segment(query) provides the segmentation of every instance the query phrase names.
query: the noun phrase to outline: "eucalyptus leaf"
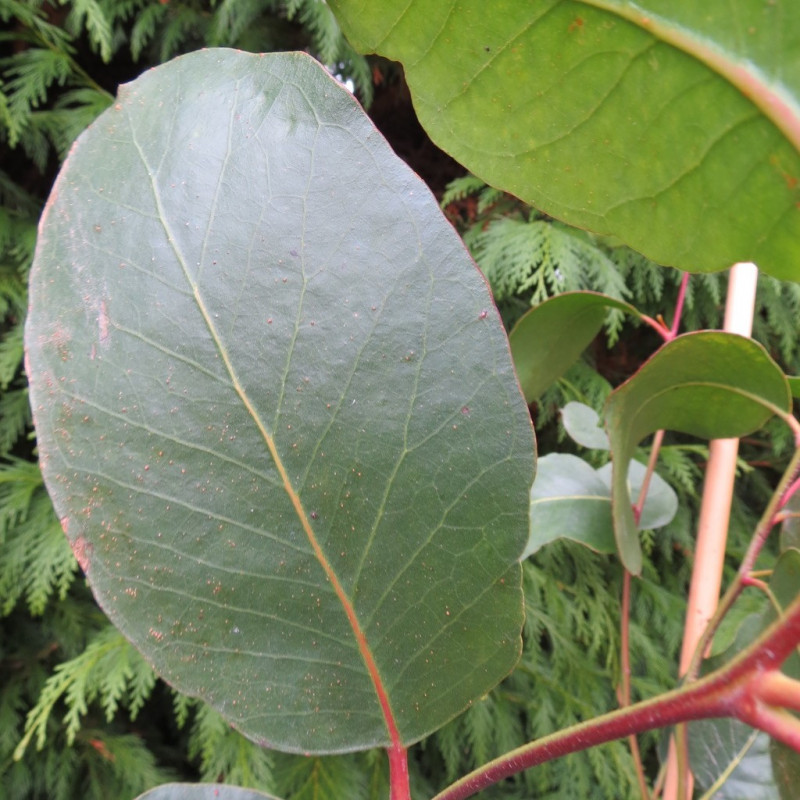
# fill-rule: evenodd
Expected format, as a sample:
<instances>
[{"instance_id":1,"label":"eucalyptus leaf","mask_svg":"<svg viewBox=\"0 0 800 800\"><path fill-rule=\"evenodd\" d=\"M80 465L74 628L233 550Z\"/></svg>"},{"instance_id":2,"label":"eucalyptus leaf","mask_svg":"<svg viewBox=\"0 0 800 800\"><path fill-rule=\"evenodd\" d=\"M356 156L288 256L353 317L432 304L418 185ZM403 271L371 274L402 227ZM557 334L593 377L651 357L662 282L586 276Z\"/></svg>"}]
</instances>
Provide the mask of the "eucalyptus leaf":
<instances>
[{"instance_id":1,"label":"eucalyptus leaf","mask_svg":"<svg viewBox=\"0 0 800 800\"><path fill-rule=\"evenodd\" d=\"M599 332L610 308L622 310L632 314L639 315L634 307L622 301L595 292L581 291L560 294L536 306L522 316L512 330L509 337L513 359L527 402L533 402L574 363Z\"/></svg>"},{"instance_id":2,"label":"eucalyptus leaf","mask_svg":"<svg viewBox=\"0 0 800 800\"><path fill-rule=\"evenodd\" d=\"M561 417L564 428L568 435L578 444L589 449L610 450L610 442L607 434L603 428L599 414L590 406L572 400L561 409Z\"/></svg>"},{"instance_id":3,"label":"eucalyptus leaf","mask_svg":"<svg viewBox=\"0 0 800 800\"><path fill-rule=\"evenodd\" d=\"M546 544L561 537L580 542L596 552L616 553L616 548L611 510L611 464L596 470L577 456L566 454L549 454L539 459L537 467L537 477L531 491L531 530L529 543L522 557L528 557ZM660 528L671 522L677 512L678 500L674 490L656 473L652 473L639 525L640 529ZM629 490L633 496L638 496L647 470L645 466L632 460L629 471Z\"/></svg>"},{"instance_id":4,"label":"eucalyptus leaf","mask_svg":"<svg viewBox=\"0 0 800 800\"><path fill-rule=\"evenodd\" d=\"M67 536L102 608L166 680L185 693L201 697L250 738L289 751L325 753L379 746L404 747L439 727L504 678L519 657L523 616L519 559L527 539L534 447L530 418L514 374L502 325L482 277L426 186L395 156L348 91L305 54L254 55L228 50L206 50L181 57L122 87L117 100L74 145L44 212L32 274L26 336L28 377L44 477Z\"/></svg>"},{"instance_id":5,"label":"eucalyptus leaf","mask_svg":"<svg viewBox=\"0 0 800 800\"><path fill-rule=\"evenodd\" d=\"M610 493L606 484L589 464L574 455L553 453L539 458L537 466L537 476L531 491L530 520L530 539L522 557L528 557L550 542L562 538L570 539L581 543L593 550L603 553L614 553L616 549L611 516Z\"/></svg>"},{"instance_id":6,"label":"eucalyptus leaf","mask_svg":"<svg viewBox=\"0 0 800 800\"><path fill-rule=\"evenodd\" d=\"M703 0L602 0L494 1L490 13L476 0L329 0L344 31L356 48L402 62L420 121L437 144L489 184L509 191L550 215L591 231L614 234L655 261L691 271L719 270L739 261L755 261L763 271L783 279L800 279L800 4L793 0Z\"/></svg>"},{"instance_id":7,"label":"eucalyptus leaf","mask_svg":"<svg viewBox=\"0 0 800 800\"><path fill-rule=\"evenodd\" d=\"M605 425L610 437L614 468L612 491L615 534L621 559L630 572L638 574L641 568L641 553L627 485L627 469L636 447L646 436L660 429L669 429L708 439L744 436L761 427L776 411L787 412L791 409L791 399L785 376L761 345L747 338L733 334L703 331L680 336L660 348L633 377L616 389L608 398L604 413Z\"/></svg>"},{"instance_id":8,"label":"eucalyptus leaf","mask_svg":"<svg viewBox=\"0 0 800 800\"><path fill-rule=\"evenodd\" d=\"M657 472L653 472L650 478L650 483L637 527L640 530L661 528L669 524L674 518L678 509L678 499L674 490ZM627 484L629 495L636 501L640 493L647 471L647 467L636 460L632 460L629 465ZM612 479L613 465L609 463L597 470L597 474L607 487L610 498L612 490Z\"/></svg>"},{"instance_id":9,"label":"eucalyptus leaf","mask_svg":"<svg viewBox=\"0 0 800 800\"><path fill-rule=\"evenodd\" d=\"M800 492L795 492L789 499L782 510L786 516L781 524L780 531L780 547L782 551L792 548L800 548Z\"/></svg>"},{"instance_id":10,"label":"eucalyptus leaf","mask_svg":"<svg viewBox=\"0 0 800 800\"><path fill-rule=\"evenodd\" d=\"M722 721L710 720L690 723L689 752L690 761L698 788L717 800L781 800L778 787L774 779L770 748L770 736L734 719L727 719Z\"/></svg>"},{"instance_id":11,"label":"eucalyptus leaf","mask_svg":"<svg viewBox=\"0 0 800 800\"><path fill-rule=\"evenodd\" d=\"M795 800L797 793L797 788L800 784L800 758L797 752L781 742L773 739L770 743L770 752L772 760L773 772L780 796L780 800Z\"/></svg>"},{"instance_id":12,"label":"eucalyptus leaf","mask_svg":"<svg viewBox=\"0 0 800 800\"><path fill-rule=\"evenodd\" d=\"M780 609L785 609L795 600L800 592L800 549L792 547L782 552L773 570L769 583L771 592ZM782 671L791 677L800 680L800 656L796 649L782 665ZM762 630L777 619L777 610L771 606L764 615ZM796 756L800 761L800 753Z\"/></svg>"}]
</instances>

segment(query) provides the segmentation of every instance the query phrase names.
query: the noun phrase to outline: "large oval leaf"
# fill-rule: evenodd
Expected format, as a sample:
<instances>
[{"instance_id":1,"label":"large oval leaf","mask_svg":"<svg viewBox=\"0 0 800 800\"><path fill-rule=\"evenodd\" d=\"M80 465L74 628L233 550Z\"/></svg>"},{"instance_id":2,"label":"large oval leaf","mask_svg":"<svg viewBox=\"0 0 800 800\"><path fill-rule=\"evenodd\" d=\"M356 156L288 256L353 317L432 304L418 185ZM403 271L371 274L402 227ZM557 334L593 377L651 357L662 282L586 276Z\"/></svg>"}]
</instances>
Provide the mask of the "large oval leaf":
<instances>
[{"instance_id":1,"label":"large oval leaf","mask_svg":"<svg viewBox=\"0 0 800 800\"><path fill-rule=\"evenodd\" d=\"M104 610L168 680L185 692L203 697L251 738L286 750L326 752L412 742L441 725L502 678L518 659L522 619L519 556L524 546L534 450L531 425L487 286L422 182L395 157L349 93L303 54L263 56L216 50L185 56L122 88L118 101L79 139L56 185L43 220L31 282L31 308L27 326L28 370L43 470L65 530Z\"/></svg>"},{"instance_id":2,"label":"large oval leaf","mask_svg":"<svg viewBox=\"0 0 800 800\"><path fill-rule=\"evenodd\" d=\"M737 261L755 261L766 273L800 280L800 5L794 0L703 0L536 0L494 0L490 15L478 0L330 0L347 36L357 48L402 61L420 120L437 144L490 184L506 189L551 215L590 230L614 233L656 261L694 271L722 269Z\"/></svg>"}]
</instances>

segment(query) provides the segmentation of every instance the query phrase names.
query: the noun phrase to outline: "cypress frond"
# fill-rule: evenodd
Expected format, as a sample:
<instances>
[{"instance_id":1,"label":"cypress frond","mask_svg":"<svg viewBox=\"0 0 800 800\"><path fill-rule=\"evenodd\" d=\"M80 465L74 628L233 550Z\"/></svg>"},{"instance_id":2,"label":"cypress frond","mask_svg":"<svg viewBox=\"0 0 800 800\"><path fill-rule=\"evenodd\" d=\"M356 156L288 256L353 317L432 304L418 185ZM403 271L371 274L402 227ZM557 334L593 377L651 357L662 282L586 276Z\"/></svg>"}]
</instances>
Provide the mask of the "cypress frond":
<instances>
[{"instance_id":1,"label":"cypress frond","mask_svg":"<svg viewBox=\"0 0 800 800\"><path fill-rule=\"evenodd\" d=\"M223 0L216 8L209 31L208 38L209 44L216 46L227 43L236 42L258 18L275 5L274 0Z\"/></svg>"},{"instance_id":2,"label":"cypress frond","mask_svg":"<svg viewBox=\"0 0 800 800\"><path fill-rule=\"evenodd\" d=\"M368 786L366 796L368 800L382 800L390 794L388 761L385 750L380 749L373 749L362 754L364 765L363 771L367 779ZM418 785L414 771L411 769L410 780L413 797L432 796L434 792L431 787Z\"/></svg>"},{"instance_id":3,"label":"cypress frond","mask_svg":"<svg viewBox=\"0 0 800 800\"><path fill-rule=\"evenodd\" d=\"M50 598L54 595L63 600L78 573L77 562L60 525L56 520L49 499L41 489L36 495L27 519L17 527L8 541L9 550L16 553L20 563L27 565L16 586L24 592L25 601L31 614L37 616L43 613Z\"/></svg>"},{"instance_id":4,"label":"cypress frond","mask_svg":"<svg viewBox=\"0 0 800 800\"><path fill-rule=\"evenodd\" d=\"M85 729L80 734L75 747L83 773L83 798L95 798L99 799L135 797L153 787L168 781L179 779L177 774L158 765L155 755L140 737L132 734L111 734L101 729ZM75 785L71 787L73 793L70 800L74 800Z\"/></svg>"},{"instance_id":5,"label":"cypress frond","mask_svg":"<svg viewBox=\"0 0 800 800\"><path fill-rule=\"evenodd\" d=\"M345 797L349 800L367 800L367 792L368 786L362 764L362 758L352 755L299 758L276 753L275 762L275 793L283 797L289 797L293 800L340 800Z\"/></svg>"},{"instance_id":6,"label":"cypress frond","mask_svg":"<svg viewBox=\"0 0 800 800\"><path fill-rule=\"evenodd\" d=\"M77 38L85 31L94 47L105 63L109 62L113 52L111 23L104 10L96 0L71 0L71 9L65 22L65 29Z\"/></svg>"},{"instance_id":7,"label":"cypress frond","mask_svg":"<svg viewBox=\"0 0 800 800\"><path fill-rule=\"evenodd\" d=\"M440 204L444 210L451 204L462 200L479 192L486 184L478 178L470 174L466 174L453 180L447 185L442 197Z\"/></svg>"},{"instance_id":8,"label":"cypress frond","mask_svg":"<svg viewBox=\"0 0 800 800\"><path fill-rule=\"evenodd\" d=\"M319 58L325 64L332 65L339 59L343 37L338 22L327 4L318 0L303 0L298 10L298 17L301 23L312 35L313 47Z\"/></svg>"},{"instance_id":9,"label":"cypress frond","mask_svg":"<svg viewBox=\"0 0 800 800\"><path fill-rule=\"evenodd\" d=\"M372 70L369 61L362 55L352 48L348 41L342 37L339 59L342 74L351 78L355 86L356 93L365 108L369 108L372 102L374 91Z\"/></svg>"},{"instance_id":10,"label":"cypress frond","mask_svg":"<svg viewBox=\"0 0 800 800\"><path fill-rule=\"evenodd\" d=\"M72 63L70 57L62 50L47 49L33 47L1 61L0 67L3 71L3 93L7 99L6 108L7 141L10 147L16 147L30 123L30 113L47 99L48 91L53 84L64 86L72 75Z\"/></svg>"},{"instance_id":11,"label":"cypress frond","mask_svg":"<svg viewBox=\"0 0 800 800\"><path fill-rule=\"evenodd\" d=\"M5 391L16 376L24 355L24 321L20 319L0 338L0 391Z\"/></svg>"},{"instance_id":12,"label":"cypress frond","mask_svg":"<svg viewBox=\"0 0 800 800\"><path fill-rule=\"evenodd\" d=\"M200 779L206 781L222 781L272 792L273 780L272 773L275 754L251 742L231 727L220 714L206 704L195 701L196 712L188 745L188 756L199 761Z\"/></svg>"},{"instance_id":13,"label":"cypress frond","mask_svg":"<svg viewBox=\"0 0 800 800\"><path fill-rule=\"evenodd\" d=\"M173 690L172 694L173 706L173 714L176 724L179 729L183 729L188 721L197 701L179 692Z\"/></svg>"},{"instance_id":14,"label":"cypress frond","mask_svg":"<svg viewBox=\"0 0 800 800\"><path fill-rule=\"evenodd\" d=\"M160 45L158 56L159 61L164 62L181 53L186 45L194 42L197 47L204 42L209 26L209 17L200 10L182 4L173 12L168 5L164 6L168 11L164 18L166 22L159 31Z\"/></svg>"},{"instance_id":15,"label":"cypress frond","mask_svg":"<svg viewBox=\"0 0 800 800\"><path fill-rule=\"evenodd\" d=\"M137 674L152 669L116 628L108 624L92 640L83 652L74 658L57 665L51 677L46 681L36 704L28 714L24 734L15 751L15 758L20 758L34 736L38 749L43 748L47 734L47 724L57 702L65 701L67 709L64 719L67 743L72 744L81 728L81 718L86 714L91 703L99 699L108 720L116 713L119 704ZM142 686L142 679L140 675L135 682Z\"/></svg>"},{"instance_id":16,"label":"cypress frond","mask_svg":"<svg viewBox=\"0 0 800 800\"><path fill-rule=\"evenodd\" d=\"M13 459L5 464L0 464L0 542L4 542L11 528L23 521L28 517L34 494L42 487L43 483L40 471L37 464L23 459Z\"/></svg>"},{"instance_id":17,"label":"cypress frond","mask_svg":"<svg viewBox=\"0 0 800 800\"><path fill-rule=\"evenodd\" d=\"M689 497L695 497L699 495L698 489L702 486L703 473L697 462L708 459L708 448L704 445L662 445L659 454L659 461L663 469L666 478L671 484L680 489Z\"/></svg>"},{"instance_id":18,"label":"cypress frond","mask_svg":"<svg viewBox=\"0 0 800 800\"><path fill-rule=\"evenodd\" d=\"M159 28L167 17L168 11L168 5L159 3L149 3L136 18L130 33L130 49L134 61L138 61L147 47L152 43Z\"/></svg>"},{"instance_id":19,"label":"cypress frond","mask_svg":"<svg viewBox=\"0 0 800 800\"><path fill-rule=\"evenodd\" d=\"M760 275L758 285L756 313L754 319L754 335L764 342L774 342L774 346L781 358L795 374L800 373L800 304L800 284L778 280L769 276Z\"/></svg>"},{"instance_id":20,"label":"cypress frond","mask_svg":"<svg viewBox=\"0 0 800 800\"><path fill-rule=\"evenodd\" d=\"M56 148L59 159L64 160L72 143L83 130L87 127L104 111L111 105L113 98L109 93L92 87L80 87L63 93L55 102L53 111L39 113L47 116L47 129Z\"/></svg>"},{"instance_id":21,"label":"cypress frond","mask_svg":"<svg viewBox=\"0 0 800 800\"><path fill-rule=\"evenodd\" d=\"M64 51L71 54L74 50L70 43L70 35L58 25L51 24L47 19L41 2L23 2L19 0L0 0L0 20L5 23L15 22L21 27L12 33L6 34L0 39L23 41L32 44L43 44L51 48Z\"/></svg>"}]
</instances>

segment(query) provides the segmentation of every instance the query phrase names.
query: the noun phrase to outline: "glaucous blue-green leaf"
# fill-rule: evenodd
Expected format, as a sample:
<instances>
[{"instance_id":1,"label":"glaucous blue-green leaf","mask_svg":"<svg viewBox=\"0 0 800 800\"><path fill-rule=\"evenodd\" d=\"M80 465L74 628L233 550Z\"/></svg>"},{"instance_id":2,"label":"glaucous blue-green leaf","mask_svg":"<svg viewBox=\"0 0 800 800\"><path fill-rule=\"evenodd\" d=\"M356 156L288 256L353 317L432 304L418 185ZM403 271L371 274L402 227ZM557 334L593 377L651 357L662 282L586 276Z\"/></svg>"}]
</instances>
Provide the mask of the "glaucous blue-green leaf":
<instances>
[{"instance_id":1,"label":"glaucous blue-green leaf","mask_svg":"<svg viewBox=\"0 0 800 800\"><path fill-rule=\"evenodd\" d=\"M609 308L619 309L638 316L636 309L631 305L608 296L593 292L581 291L560 294L540 304L524 314L512 329L509 337L513 359L527 402L533 402L572 365L600 331Z\"/></svg>"},{"instance_id":2,"label":"glaucous blue-green leaf","mask_svg":"<svg viewBox=\"0 0 800 800\"><path fill-rule=\"evenodd\" d=\"M539 459L537 466L537 476L531 491L531 534L523 557L527 557L549 542L562 538L580 542L596 552L615 553L616 549L611 508L611 464L606 465L597 470L578 457L570 454L549 454ZM655 472L651 477L639 524L639 529L663 527L673 519L679 503L675 491ZM646 466L631 460L628 478L630 495L637 497L644 481Z\"/></svg>"},{"instance_id":3,"label":"glaucous blue-green leaf","mask_svg":"<svg viewBox=\"0 0 800 800\"><path fill-rule=\"evenodd\" d=\"M595 410L588 405L575 401L570 401L561 410L562 423L567 434L577 443L586 448L604 450L610 450L610 443L599 416Z\"/></svg>"},{"instance_id":4,"label":"glaucous blue-green leaf","mask_svg":"<svg viewBox=\"0 0 800 800\"><path fill-rule=\"evenodd\" d=\"M652 472L650 481L637 528L640 530L661 528L669 524L675 516L678 509L678 499L674 489L656 472ZM647 467L638 461L632 460L629 465L627 482L629 495L635 502L638 498L647 472ZM610 499L612 490L613 464L609 462L597 470L597 474L606 485Z\"/></svg>"},{"instance_id":5,"label":"glaucous blue-green leaf","mask_svg":"<svg viewBox=\"0 0 800 800\"><path fill-rule=\"evenodd\" d=\"M612 491L615 534L621 559L630 572L638 574L641 568L641 552L626 479L627 467L639 442L660 428L678 431L707 439L743 436L758 429L777 411L785 413L790 410L791 400L787 382L780 369L760 344L741 336L719 332L699 332L680 336L663 346L630 379L615 390L607 400L604 416L613 455L614 473Z\"/></svg>"},{"instance_id":6,"label":"glaucous blue-green leaf","mask_svg":"<svg viewBox=\"0 0 800 800\"><path fill-rule=\"evenodd\" d=\"M800 5L794 0L641 0L495 0L490 8L477 0L329 0L344 30L356 48L402 61L420 121L438 145L491 185L503 188L559 219L590 230L616 235L657 262L692 271L718 270L738 261L755 261L763 271L783 278L800 279Z\"/></svg>"},{"instance_id":7,"label":"glaucous blue-green leaf","mask_svg":"<svg viewBox=\"0 0 800 800\"><path fill-rule=\"evenodd\" d=\"M532 488L530 510L531 528L530 539L522 557L527 557L554 540L566 538L579 542L598 552L614 553L616 549L614 538L608 487L589 464L575 455L551 453L538 459L537 476Z\"/></svg>"},{"instance_id":8,"label":"glaucous blue-green leaf","mask_svg":"<svg viewBox=\"0 0 800 800\"><path fill-rule=\"evenodd\" d=\"M219 784L204 784L170 783L152 789L139 796L135 800L280 800L272 795L266 794L255 790Z\"/></svg>"},{"instance_id":9,"label":"glaucous blue-green leaf","mask_svg":"<svg viewBox=\"0 0 800 800\"><path fill-rule=\"evenodd\" d=\"M509 673L519 655L522 605L519 557L527 540L534 447L530 421L488 287L423 183L396 157L349 93L305 54L257 55L209 49L177 59L122 87L117 101L76 143L45 210L32 275L26 336L28 372L42 468L64 529L103 609L171 684L208 702L250 738L289 751L328 752L411 743L451 718Z\"/></svg>"},{"instance_id":10,"label":"glaucous blue-green leaf","mask_svg":"<svg viewBox=\"0 0 800 800\"><path fill-rule=\"evenodd\" d=\"M716 800L781 800L778 788L773 775L769 735L734 719L700 721L690 724L689 745L690 761L698 788Z\"/></svg>"}]
</instances>

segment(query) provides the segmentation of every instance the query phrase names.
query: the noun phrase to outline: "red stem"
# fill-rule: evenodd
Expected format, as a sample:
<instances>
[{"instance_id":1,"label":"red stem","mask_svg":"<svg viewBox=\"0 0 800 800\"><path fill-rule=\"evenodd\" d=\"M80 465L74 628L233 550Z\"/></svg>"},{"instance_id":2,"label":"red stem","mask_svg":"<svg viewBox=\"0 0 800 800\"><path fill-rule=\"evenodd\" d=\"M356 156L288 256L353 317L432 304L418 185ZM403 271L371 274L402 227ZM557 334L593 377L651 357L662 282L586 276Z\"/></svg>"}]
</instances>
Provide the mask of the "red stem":
<instances>
[{"instance_id":1,"label":"red stem","mask_svg":"<svg viewBox=\"0 0 800 800\"><path fill-rule=\"evenodd\" d=\"M779 508L783 508L787 504L792 495L800 489L800 476L787 488L781 499L779 504Z\"/></svg>"},{"instance_id":2,"label":"red stem","mask_svg":"<svg viewBox=\"0 0 800 800\"><path fill-rule=\"evenodd\" d=\"M800 683L781 672L769 672L761 676L754 686L760 700L769 705L791 709L800 712Z\"/></svg>"},{"instance_id":3,"label":"red stem","mask_svg":"<svg viewBox=\"0 0 800 800\"><path fill-rule=\"evenodd\" d=\"M649 316L641 313L640 317L645 323L655 330L656 333L666 342L670 341L672 337L671 337L669 329L667 329L665 325Z\"/></svg>"},{"instance_id":4,"label":"red stem","mask_svg":"<svg viewBox=\"0 0 800 800\"><path fill-rule=\"evenodd\" d=\"M620 636L621 683L619 690L619 703L622 708L629 706L631 701L630 682L631 675L629 638L631 574L625 569L623 579ZM664 430L659 430L655 434L647 467L637 500L633 508L634 517L638 526L646 499L649 486L664 436ZM642 800L649 800L649 793L636 737L632 734L628 738ZM680 317L680 307L676 313L676 322Z\"/></svg>"},{"instance_id":5,"label":"red stem","mask_svg":"<svg viewBox=\"0 0 800 800\"><path fill-rule=\"evenodd\" d=\"M689 272L683 273L676 303L675 312L672 325L669 332L671 340L676 337L679 329L685 299L690 276Z\"/></svg>"},{"instance_id":6,"label":"red stem","mask_svg":"<svg viewBox=\"0 0 800 800\"><path fill-rule=\"evenodd\" d=\"M788 492L800 478L800 448L793 455L788 466L762 516L746 553L741 563L736 577L720 601L716 612L705 628L695 650L694 655L685 676L687 680L692 681L699 673L704 652L724 616L730 609L740 594L749 578L759 554L769 534L776 523L777 512Z\"/></svg>"},{"instance_id":7,"label":"red stem","mask_svg":"<svg viewBox=\"0 0 800 800\"><path fill-rule=\"evenodd\" d=\"M782 742L800 753L800 720L787 711L768 706L760 702L756 702L740 713L739 718L746 723L767 733L773 738Z\"/></svg>"},{"instance_id":8,"label":"red stem","mask_svg":"<svg viewBox=\"0 0 800 800\"><path fill-rule=\"evenodd\" d=\"M397 743L387 749L389 758L390 778L390 800L411 800L409 778L407 750Z\"/></svg>"},{"instance_id":9,"label":"red stem","mask_svg":"<svg viewBox=\"0 0 800 800\"><path fill-rule=\"evenodd\" d=\"M794 455L787 470L786 477L776 489L777 500L774 506L770 504L762 518L738 571L739 575L746 576L753 570L756 561L765 542L776 523L777 511L784 506L800 482L800 450L797 450ZM784 487L784 481L789 485Z\"/></svg>"}]
</instances>

